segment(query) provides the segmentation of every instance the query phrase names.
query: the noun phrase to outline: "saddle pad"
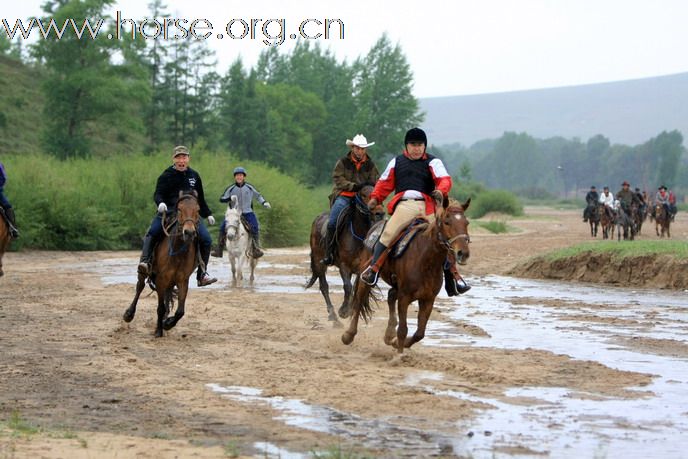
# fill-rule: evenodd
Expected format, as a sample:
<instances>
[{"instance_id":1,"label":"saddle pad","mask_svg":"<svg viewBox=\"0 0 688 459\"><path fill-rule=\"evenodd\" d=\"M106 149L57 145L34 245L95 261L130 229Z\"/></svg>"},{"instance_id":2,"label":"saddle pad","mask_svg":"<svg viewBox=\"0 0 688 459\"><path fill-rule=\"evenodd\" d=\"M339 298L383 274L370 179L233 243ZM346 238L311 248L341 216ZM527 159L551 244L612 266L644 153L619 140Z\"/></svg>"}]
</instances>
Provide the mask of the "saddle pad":
<instances>
[{"instance_id":1,"label":"saddle pad","mask_svg":"<svg viewBox=\"0 0 688 459\"><path fill-rule=\"evenodd\" d=\"M391 254L392 257L397 258L401 256L405 251L410 243L417 234L427 228L428 224L427 220L417 219L412 222L402 233L395 244Z\"/></svg>"},{"instance_id":2,"label":"saddle pad","mask_svg":"<svg viewBox=\"0 0 688 459\"><path fill-rule=\"evenodd\" d=\"M373 252L373 248L381 235L384 227L385 222L386 221L382 220L377 222L372 226L367 235L364 242L365 247L369 250Z\"/></svg>"}]
</instances>

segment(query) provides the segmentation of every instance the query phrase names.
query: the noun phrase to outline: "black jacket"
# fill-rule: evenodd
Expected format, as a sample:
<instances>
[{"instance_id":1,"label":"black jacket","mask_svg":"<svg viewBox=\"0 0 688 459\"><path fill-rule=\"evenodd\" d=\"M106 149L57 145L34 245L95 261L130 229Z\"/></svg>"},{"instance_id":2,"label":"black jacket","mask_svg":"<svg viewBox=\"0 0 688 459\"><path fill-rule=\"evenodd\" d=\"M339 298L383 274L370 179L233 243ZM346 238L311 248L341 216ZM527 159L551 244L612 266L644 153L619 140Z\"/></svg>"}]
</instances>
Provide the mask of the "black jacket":
<instances>
[{"instance_id":1,"label":"black jacket","mask_svg":"<svg viewBox=\"0 0 688 459\"><path fill-rule=\"evenodd\" d=\"M197 191L200 208L200 217L205 218L213 214L208 206L204 196L204 192L200 175L194 170L190 168L183 172L175 169L174 166L170 166L158 178L154 195L154 200L157 206L162 202L166 204L169 210L175 210L180 191L187 192L193 190Z\"/></svg>"}]
</instances>

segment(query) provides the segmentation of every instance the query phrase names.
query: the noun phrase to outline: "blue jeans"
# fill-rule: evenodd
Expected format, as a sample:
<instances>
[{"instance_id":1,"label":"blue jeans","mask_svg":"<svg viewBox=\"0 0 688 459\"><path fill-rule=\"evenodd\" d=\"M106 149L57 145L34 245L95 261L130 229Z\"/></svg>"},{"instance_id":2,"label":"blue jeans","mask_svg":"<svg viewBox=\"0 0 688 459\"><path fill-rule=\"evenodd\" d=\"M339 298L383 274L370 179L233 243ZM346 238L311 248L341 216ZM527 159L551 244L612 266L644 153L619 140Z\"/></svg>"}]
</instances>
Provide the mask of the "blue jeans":
<instances>
[{"instance_id":1,"label":"blue jeans","mask_svg":"<svg viewBox=\"0 0 688 459\"><path fill-rule=\"evenodd\" d=\"M258 237L260 228L259 223L255 214L256 213L250 212L248 212L243 214L243 216L246 220L249 225L251 234L255 237Z\"/></svg>"},{"instance_id":2,"label":"blue jeans","mask_svg":"<svg viewBox=\"0 0 688 459\"><path fill-rule=\"evenodd\" d=\"M340 195L336 198L331 207L330 212L328 223L328 230L334 231L336 227L337 221L340 215L346 208L350 206L353 198Z\"/></svg>"},{"instance_id":3,"label":"blue jeans","mask_svg":"<svg viewBox=\"0 0 688 459\"><path fill-rule=\"evenodd\" d=\"M154 241L158 242L163 234L162 219L160 214L156 214L150 226L146 235L152 237ZM202 248L207 248L208 251L213 243L209 232L201 220L199 220L198 231L199 240ZM175 217L171 216L165 220L169 221Z\"/></svg>"}]
</instances>

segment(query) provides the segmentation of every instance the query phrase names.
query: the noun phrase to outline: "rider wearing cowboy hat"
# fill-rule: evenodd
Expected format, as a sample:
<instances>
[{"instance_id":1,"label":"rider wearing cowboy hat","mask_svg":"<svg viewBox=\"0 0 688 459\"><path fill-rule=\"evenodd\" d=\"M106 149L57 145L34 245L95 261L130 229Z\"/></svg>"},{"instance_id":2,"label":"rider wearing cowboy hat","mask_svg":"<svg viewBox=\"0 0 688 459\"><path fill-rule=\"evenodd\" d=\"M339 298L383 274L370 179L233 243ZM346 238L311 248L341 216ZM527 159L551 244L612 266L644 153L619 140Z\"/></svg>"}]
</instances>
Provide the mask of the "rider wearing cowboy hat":
<instances>
[{"instance_id":1,"label":"rider wearing cowboy hat","mask_svg":"<svg viewBox=\"0 0 688 459\"><path fill-rule=\"evenodd\" d=\"M376 166L367 153L367 149L376 143L367 141L366 137L358 133L352 140L346 139L346 145L351 148L348 153L337 161L333 170L332 177L334 185L332 193L329 197L331 205L327 227L327 231L325 243L326 254L321 263L331 266L334 262L334 256L336 249L336 233L337 221L343 210L350 206L356 193L365 185L374 185L380 175Z\"/></svg>"}]
</instances>

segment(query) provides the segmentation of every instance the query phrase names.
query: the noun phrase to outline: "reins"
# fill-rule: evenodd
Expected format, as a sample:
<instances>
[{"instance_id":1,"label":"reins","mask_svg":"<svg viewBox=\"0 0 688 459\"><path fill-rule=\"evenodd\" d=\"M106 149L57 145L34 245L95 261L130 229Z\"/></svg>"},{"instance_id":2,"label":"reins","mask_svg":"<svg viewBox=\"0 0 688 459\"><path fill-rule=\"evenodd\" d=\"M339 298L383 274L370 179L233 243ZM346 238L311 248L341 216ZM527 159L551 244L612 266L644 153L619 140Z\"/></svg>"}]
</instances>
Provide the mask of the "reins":
<instances>
[{"instance_id":1,"label":"reins","mask_svg":"<svg viewBox=\"0 0 688 459\"><path fill-rule=\"evenodd\" d=\"M166 221L167 212L164 212L161 216L163 232L168 238L168 254L170 257L185 253L187 252L192 239L185 241L182 245L179 250L174 251L174 240L179 238L182 233L180 230L187 222L192 222L196 231L198 228L199 221L191 218L187 218L180 222L178 217L171 221L169 225L165 225ZM196 199L193 195L188 194L180 197L177 203L177 214L179 214L178 204L182 201L188 199ZM170 234L170 230L176 225L175 231Z\"/></svg>"}]
</instances>

